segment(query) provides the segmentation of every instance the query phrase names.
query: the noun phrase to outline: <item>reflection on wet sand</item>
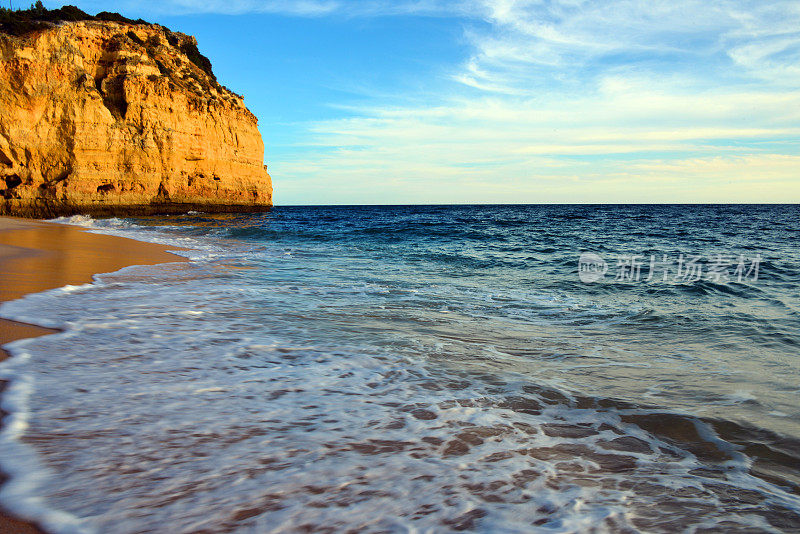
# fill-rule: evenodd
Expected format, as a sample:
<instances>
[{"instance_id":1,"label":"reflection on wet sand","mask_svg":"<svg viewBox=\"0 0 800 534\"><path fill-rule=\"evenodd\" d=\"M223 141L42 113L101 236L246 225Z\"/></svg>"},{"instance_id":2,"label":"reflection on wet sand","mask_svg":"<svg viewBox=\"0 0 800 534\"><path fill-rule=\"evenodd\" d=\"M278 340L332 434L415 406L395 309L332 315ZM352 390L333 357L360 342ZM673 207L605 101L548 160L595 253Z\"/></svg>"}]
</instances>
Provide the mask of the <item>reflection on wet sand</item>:
<instances>
[{"instance_id":1,"label":"reflection on wet sand","mask_svg":"<svg viewBox=\"0 0 800 534\"><path fill-rule=\"evenodd\" d=\"M91 234L74 227L57 224L23 221L0 217L0 302L16 299L24 295L62 286L90 283L94 274L115 271L130 265L150 265L187 260L168 252L163 246L104 235Z\"/></svg>"},{"instance_id":2,"label":"reflection on wet sand","mask_svg":"<svg viewBox=\"0 0 800 534\"><path fill-rule=\"evenodd\" d=\"M4 217L0 217L0 303L17 299L25 295L68 285L90 283L94 274L115 271L130 265L149 265L167 262L186 261L182 257L166 252L165 247L116 237L90 234L81 229L63 225ZM55 330L0 318L0 347L16 340L46 335L56 332ZM23 534L41 532L36 526L13 519L0 510L0 532L11 532ZM8 358L8 354L0 348L0 362ZM5 382L0 381L0 394L5 387ZM5 480L0 472L0 485Z\"/></svg>"}]
</instances>

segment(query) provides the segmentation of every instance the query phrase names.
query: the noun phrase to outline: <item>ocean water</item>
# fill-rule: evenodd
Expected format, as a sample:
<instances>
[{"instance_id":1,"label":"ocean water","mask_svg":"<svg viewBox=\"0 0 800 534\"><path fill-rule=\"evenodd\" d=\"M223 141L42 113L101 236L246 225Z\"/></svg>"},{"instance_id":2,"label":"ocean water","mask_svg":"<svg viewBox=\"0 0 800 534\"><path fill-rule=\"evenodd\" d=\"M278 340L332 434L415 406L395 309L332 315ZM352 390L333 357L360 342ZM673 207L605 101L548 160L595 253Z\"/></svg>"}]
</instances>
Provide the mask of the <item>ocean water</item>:
<instances>
[{"instance_id":1,"label":"ocean water","mask_svg":"<svg viewBox=\"0 0 800 534\"><path fill-rule=\"evenodd\" d=\"M1 503L57 532L665 532L800 532L800 206L402 206L398 207L280 207L267 214L222 216L197 213L161 218L94 220L84 216L58 220L102 232L184 248L192 262L130 268L97 276L94 284L56 289L2 305L1 316L63 329L63 333L9 344L13 357L0 367L0 376L11 382L1 401L9 415L0 438L0 464L13 477L0 491Z\"/></svg>"}]
</instances>

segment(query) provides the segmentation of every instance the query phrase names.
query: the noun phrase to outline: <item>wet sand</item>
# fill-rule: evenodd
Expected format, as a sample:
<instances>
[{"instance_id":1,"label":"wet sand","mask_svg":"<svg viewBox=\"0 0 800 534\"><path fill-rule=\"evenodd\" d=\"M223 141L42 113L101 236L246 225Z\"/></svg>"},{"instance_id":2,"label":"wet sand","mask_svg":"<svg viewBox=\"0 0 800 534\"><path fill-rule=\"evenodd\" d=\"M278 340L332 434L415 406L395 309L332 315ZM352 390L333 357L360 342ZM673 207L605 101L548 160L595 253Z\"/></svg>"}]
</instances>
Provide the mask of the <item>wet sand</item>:
<instances>
[{"instance_id":1,"label":"wet sand","mask_svg":"<svg viewBox=\"0 0 800 534\"><path fill-rule=\"evenodd\" d=\"M78 285L92 282L93 274L113 272L130 265L149 265L188 260L166 251L166 247L113 236L92 234L76 227L44 222L4 217L0 217L0 303L17 299L27 294L39 292L68 285ZM52 334L54 330L8 320L0 319L0 346L20 339ZM38 533L43 531L34 525L14 518L0 508L0 532L17 533ZM10 356L0 347L0 361L4 360ZM7 385L0 380L0 393ZM5 478L0 472L0 484Z\"/></svg>"}]
</instances>

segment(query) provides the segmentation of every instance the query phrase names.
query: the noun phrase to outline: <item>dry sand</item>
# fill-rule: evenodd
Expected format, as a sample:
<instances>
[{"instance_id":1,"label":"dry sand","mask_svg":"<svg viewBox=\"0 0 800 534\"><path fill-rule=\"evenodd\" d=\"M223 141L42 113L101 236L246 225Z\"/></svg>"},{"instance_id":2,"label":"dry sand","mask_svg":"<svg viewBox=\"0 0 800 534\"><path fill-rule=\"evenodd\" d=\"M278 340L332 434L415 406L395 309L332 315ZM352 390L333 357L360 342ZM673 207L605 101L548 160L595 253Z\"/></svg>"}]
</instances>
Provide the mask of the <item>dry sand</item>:
<instances>
[{"instance_id":1,"label":"dry sand","mask_svg":"<svg viewBox=\"0 0 800 534\"><path fill-rule=\"evenodd\" d=\"M76 227L22 219L0 217L0 302L17 299L26 294L69 285L77 285L91 282L94 274L115 271L130 265L151 265L168 262L187 261L181 257L167 252L165 247L118 237L92 234ZM14 340L50 334L53 330L22 323L0 319L0 347ZM17 520L0 510L0 533L37 533L42 531L34 525ZM0 362L9 355L0 348ZM6 383L0 382L0 393L4 388ZM0 484L5 479L0 472Z\"/></svg>"}]
</instances>

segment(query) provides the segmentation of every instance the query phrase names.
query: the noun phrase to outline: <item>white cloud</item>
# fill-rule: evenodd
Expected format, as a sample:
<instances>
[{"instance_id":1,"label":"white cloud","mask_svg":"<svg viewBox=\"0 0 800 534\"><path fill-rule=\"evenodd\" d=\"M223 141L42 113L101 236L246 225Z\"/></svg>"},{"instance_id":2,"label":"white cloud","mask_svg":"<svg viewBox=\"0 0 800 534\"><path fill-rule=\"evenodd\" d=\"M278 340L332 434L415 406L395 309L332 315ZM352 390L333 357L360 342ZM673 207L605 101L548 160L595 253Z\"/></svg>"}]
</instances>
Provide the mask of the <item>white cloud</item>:
<instances>
[{"instance_id":1,"label":"white cloud","mask_svg":"<svg viewBox=\"0 0 800 534\"><path fill-rule=\"evenodd\" d=\"M287 162L286 172L306 187L301 195L287 189L287 198L302 198L310 189L323 191L327 201L353 202L379 198L386 202L646 202L650 201L705 202L800 201L800 163L797 140L800 136L800 76L797 53L800 42L800 5L793 1L758 2L723 0L631 0L604 2L584 0L480 0L472 3L470 13L479 13L488 24L475 23L466 34L473 51L451 78L475 93L440 95L439 103L432 106L365 108L354 119L318 122L310 128L318 148L314 160ZM332 184L351 183L348 192L326 186L328 178Z\"/></svg>"},{"instance_id":2,"label":"white cloud","mask_svg":"<svg viewBox=\"0 0 800 534\"><path fill-rule=\"evenodd\" d=\"M465 26L466 51L463 63L441 67L453 84L415 99L429 104L402 105L390 97L372 98L373 104L351 110L349 119L315 121L303 126L308 140L294 158L270 159L270 168L276 180L276 202L471 202L800 201L800 3L795 0L423 0L209 0L164 0L131 3L131 12L186 13L271 13L307 17L381 17L404 15L452 17Z\"/></svg>"},{"instance_id":3,"label":"white cloud","mask_svg":"<svg viewBox=\"0 0 800 534\"><path fill-rule=\"evenodd\" d=\"M539 91L548 80L560 86L563 80L591 81L593 77L615 67L636 68L657 74L685 73L696 66L698 78L737 76L743 75L788 84L800 83L800 9L796 0L775 0L768 2L721 0L624 0L604 2L589 0L481 0L478 4L491 26L480 31L476 30L469 34L474 52L456 79L474 87L502 87L506 93L510 84Z\"/></svg>"},{"instance_id":4,"label":"white cloud","mask_svg":"<svg viewBox=\"0 0 800 534\"><path fill-rule=\"evenodd\" d=\"M800 93L747 92L698 94L681 94L672 87L634 81L606 84L601 92L565 102L555 97L547 102L503 96L452 101L445 105L425 108L396 108L365 110L362 117L319 122L309 127L315 146L313 154L277 164L275 174L288 177L277 196L288 201L321 197L315 202L534 202L755 201L800 201L800 156L796 147L800 132L800 116L796 110L800 110Z\"/></svg>"},{"instance_id":5,"label":"white cloud","mask_svg":"<svg viewBox=\"0 0 800 534\"><path fill-rule=\"evenodd\" d=\"M385 17L403 15L454 17L472 25L466 35L474 50L454 79L470 87L507 94L518 94L533 87L540 91L542 82L574 78L582 80L599 70L615 66L660 63L659 68L684 67L697 63L707 70L737 67L764 80L783 75L785 84L800 82L800 4L795 0L620 0L599 2L595 0L199 0L167 0L151 1L123 0L114 7L127 13L158 14L221 13L226 14L267 13L306 17L340 16L351 17ZM83 10L96 11L108 9L107 3L99 0L78 1Z\"/></svg>"}]
</instances>

